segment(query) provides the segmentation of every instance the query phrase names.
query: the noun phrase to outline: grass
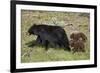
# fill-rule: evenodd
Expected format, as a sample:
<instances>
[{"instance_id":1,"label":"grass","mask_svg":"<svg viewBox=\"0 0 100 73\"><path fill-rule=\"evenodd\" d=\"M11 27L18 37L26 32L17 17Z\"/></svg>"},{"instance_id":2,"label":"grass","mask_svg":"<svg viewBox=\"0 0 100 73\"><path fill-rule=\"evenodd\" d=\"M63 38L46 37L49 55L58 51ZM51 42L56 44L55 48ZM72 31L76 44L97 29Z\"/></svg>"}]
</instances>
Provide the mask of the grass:
<instances>
[{"instance_id":1,"label":"grass","mask_svg":"<svg viewBox=\"0 0 100 73\"><path fill-rule=\"evenodd\" d=\"M21 45L21 61L22 63L39 62L56 61L64 61L81 60L85 60L90 59L90 44L89 46L90 42L88 41L90 41L89 36L90 32L88 31L90 30L89 25L90 24L89 21L89 14L87 13L82 13L66 12L53 12L39 11L23 10L21 12L21 42L22 40ZM85 44L85 48L86 52L79 52L74 54L71 52L69 52L62 49L64 48L51 48L50 46L48 51L45 51L44 46L38 45L37 45L33 47L32 45L36 39L38 37L34 35L29 36L26 34L28 30L33 24L34 23L40 24L42 23L50 25L55 25L63 27L66 32L67 36L68 34L68 39L70 35L73 31L77 30L82 32L86 35L88 39L86 43ZM72 26L64 26L68 24L73 24L73 28Z\"/></svg>"}]
</instances>

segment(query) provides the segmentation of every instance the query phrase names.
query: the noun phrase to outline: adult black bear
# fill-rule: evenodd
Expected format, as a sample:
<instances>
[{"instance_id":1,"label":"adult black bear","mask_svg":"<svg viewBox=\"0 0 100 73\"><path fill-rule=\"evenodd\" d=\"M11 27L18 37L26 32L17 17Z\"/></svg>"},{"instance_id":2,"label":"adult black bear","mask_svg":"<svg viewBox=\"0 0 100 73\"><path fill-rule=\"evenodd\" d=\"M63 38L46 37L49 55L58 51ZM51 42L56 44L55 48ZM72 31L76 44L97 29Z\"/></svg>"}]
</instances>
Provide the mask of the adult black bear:
<instances>
[{"instance_id":1,"label":"adult black bear","mask_svg":"<svg viewBox=\"0 0 100 73\"><path fill-rule=\"evenodd\" d=\"M31 36L31 34L36 35L38 36L36 40L36 43L44 45L46 50L48 50L48 45L51 44L56 46L57 44L60 48L61 47L65 48L63 49L66 50L70 51L69 42L68 38L64 30L64 29L59 26L53 26L41 24L42 25L34 25L29 28L28 32Z\"/></svg>"}]
</instances>

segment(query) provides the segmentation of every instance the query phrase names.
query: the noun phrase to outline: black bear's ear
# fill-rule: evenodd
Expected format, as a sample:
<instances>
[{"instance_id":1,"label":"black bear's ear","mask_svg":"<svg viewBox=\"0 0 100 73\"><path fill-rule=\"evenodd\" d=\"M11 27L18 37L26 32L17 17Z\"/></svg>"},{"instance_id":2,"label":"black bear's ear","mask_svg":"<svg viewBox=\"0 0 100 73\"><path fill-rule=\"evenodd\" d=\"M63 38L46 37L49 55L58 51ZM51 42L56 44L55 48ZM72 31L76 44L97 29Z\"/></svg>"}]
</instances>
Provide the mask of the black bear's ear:
<instances>
[{"instance_id":1,"label":"black bear's ear","mask_svg":"<svg viewBox=\"0 0 100 73\"><path fill-rule=\"evenodd\" d=\"M32 24L35 26L37 24Z\"/></svg>"}]
</instances>

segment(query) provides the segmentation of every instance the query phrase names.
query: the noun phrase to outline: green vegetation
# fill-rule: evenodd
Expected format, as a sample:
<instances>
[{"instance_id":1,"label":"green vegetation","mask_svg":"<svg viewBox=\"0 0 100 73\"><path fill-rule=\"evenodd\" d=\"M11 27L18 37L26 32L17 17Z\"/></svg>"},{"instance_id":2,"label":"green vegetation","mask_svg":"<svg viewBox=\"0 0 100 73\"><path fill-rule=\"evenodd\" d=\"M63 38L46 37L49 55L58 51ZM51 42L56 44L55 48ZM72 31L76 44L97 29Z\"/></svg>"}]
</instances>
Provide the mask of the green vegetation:
<instances>
[{"instance_id":1,"label":"green vegetation","mask_svg":"<svg viewBox=\"0 0 100 73\"><path fill-rule=\"evenodd\" d=\"M90 59L90 44L89 46L90 42L88 41L90 41L89 34L90 34L89 29L90 31L89 25L90 27L89 18L89 14L87 13L82 13L66 12L55 12L39 11L23 10L21 12L21 61L22 63L37 62L54 61L62 61L79 60L85 60ZM66 33L68 36L69 37L72 32L76 30L83 32L87 37L88 39L85 45L85 48L86 52L78 52L74 54L71 52L69 52L62 49L64 48L49 48L49 50L47 51L45 51L44 46L39 45L37 46L32 47L31 45L32 45L37 37L37 36L34 35L28 36L27 33L28 30L34 23L39 24L43 23L41 24L55 25L63 27L66 32ZM73 26L67 25L69 24L73 24Z\"/></svg>"}]
</instances>

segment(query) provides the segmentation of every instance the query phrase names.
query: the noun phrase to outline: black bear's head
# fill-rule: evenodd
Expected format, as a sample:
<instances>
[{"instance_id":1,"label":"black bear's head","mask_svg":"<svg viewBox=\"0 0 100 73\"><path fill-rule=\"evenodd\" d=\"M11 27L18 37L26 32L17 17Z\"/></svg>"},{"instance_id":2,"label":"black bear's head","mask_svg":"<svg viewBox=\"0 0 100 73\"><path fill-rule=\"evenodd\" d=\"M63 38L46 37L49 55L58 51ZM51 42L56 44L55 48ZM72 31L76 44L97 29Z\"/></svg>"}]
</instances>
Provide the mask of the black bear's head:
<instances>
[{"instance_id":1,"label":"black bear's head","mask_svg":"<svg viewBox=\"0 0 100 73\"><path fill-rule=\"evenodd\" d=\"M38 25L34 24L29 28L28 33L29 35L33 34L34 35L38 35L38 30L39 32Z\"/></svg>"}]
</instances>

